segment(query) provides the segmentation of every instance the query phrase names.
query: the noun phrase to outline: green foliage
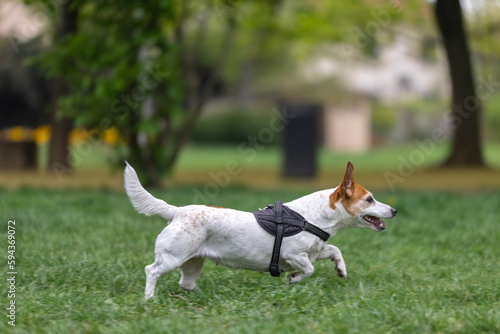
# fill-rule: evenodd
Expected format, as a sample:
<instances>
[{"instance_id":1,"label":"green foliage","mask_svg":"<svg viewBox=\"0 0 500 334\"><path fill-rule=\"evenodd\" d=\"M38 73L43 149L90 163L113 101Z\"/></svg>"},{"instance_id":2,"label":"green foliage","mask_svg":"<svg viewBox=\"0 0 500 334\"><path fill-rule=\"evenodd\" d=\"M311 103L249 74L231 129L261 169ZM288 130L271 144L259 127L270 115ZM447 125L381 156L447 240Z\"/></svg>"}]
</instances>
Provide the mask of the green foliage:
<instances>
[{"instance_id":1,"label":"green foliage","mask_svg":"<svg viewBox=\"0 0 500 334\"><path fill-rule=\"evenodd\" d=\"M269 112L224 111L211 114L201 118L193 130L191 136L191 140L196 143L205 144L240 144L243 142L248 141L248 137L252 136L256 137L262 129L269 128L271 121L275 116ZM276 143L279 135L275 135L272 143Z\"/></svg>"},{"instance_id":2,"label":"green foliage","mask_svg":"<svg viewBox=\"0 0 500 334\"><path fill-rule=\"evenodd\" d=\"M468 25L468 37L473 57L476 75L475 81L477 86L477 93L481 98L484 96L482 103L484 113L483 122L484 134L487 139L497 142L500 142L500 100L498 80L500 74L500 70L498 66L500 51L500 6L498 2L486 1L481 4L481 10L477 10L467 13L466 17Z\"/></svg>"},{"instance_id":3,"label":"green foliage","mask_svg":"<svg viewBox=\"0 0 500 334\"><path fill-rule=\"evenodd\" d=\"M144 217L135 212L123 193L88 191L54 191L26 189L1 193L0 210L4 216L16 219L16 257L18 269L16 290L17 320L13 333L304 333L498 333L500 329L500 277L498 273L500 248L495 246L500 237L497 215L500 196L498 192L471 195L427 192L419 193L374 193L378 200L389 203L398 209L398 216L387 224L386 232L378 233L367 230L343 230L330 241L341 249L347 264L348 277L345 281L336 276L333 261L315 261L315 274L297 285L286 285L286 276L276 279L267 274L231 269L208 262L198 280L199 290L187 292L178 287L179 273L174 272L159 278L155 298L146 302L143 297L145 279L143 267L154 260L154 241L166 224L160 217ZM287 201L305 194L299 191L270 191L264 192L226 188L210 204L251 211L277 199ZM177 188L154 194L175 205L190 204L194 195L191 188ZM0 222L1 237L6 240L7 222L6 218ZM0 332L11 330L4 319L0 324ZM1 304L6 306L7 296L2 293Z\"/></svg>"},{"instance_id":4,"label":"green foliage","mask_svg":"<svg viewBox=\"0 0 500 334\"><path fill-rule=\"evenodd\" d=\"M374 132L379 135L386 134L393 128L396 122L397 116L397 110L393 106L389 106L382 103L376 103L376 102L372 104L373 109L372 116L372 127Z\"/></svg>"},{"instance_id":5,"label":"green foliage","mask_svg":"<svg viewBox=\"0 0 500 334\"><path fill-rule=\"evenodd\" d=\"M484 1L481 5L481 10L472 11L466 16L468 25L470 45L474 55L479 60L478 64L481 71L486 75L493 74L497 78L500 72L497 66L500 52L500 27L499 23L500 15L500 6L498 2L490 1Z\"/></svg>"},{"instance_id":6,"label":"green foliage","mask_svg":"<svg viewBox=\"0 0 500 334\"><path fill-rule=\"evenodd\" d=\"M158 184L160 177L171 170L185 138L206 100L205 91L211 89L200 84L196 69L199 55L195 54L196 49L188 49L188 35L198 35L203 27L192 28L200 15L208 15L219 10L226 5L217 1L188 3L184 1L122 1L114 2L95 0L73 1L70 5L78 14L78 31L55 36L52 43L39 59L49 76L63 79L70 92L59 100L60 113L73 118L77 126L96 127L100 133L111 126L116 127L129 146L125 156L121 157L135 163L142 175L148 178L146 182ZM233 12L228 12L209 22L215 24L223 31L231 31L234 27ZM214 43L212 47L217 50L228 46ZM208 64L213 67L215 61L221 61L220 56ZM214 69L210 74L209 80L218 73Z\"/></svg>"},{"instance_id":7,"label":"green foliage","mask_svg":"<svg viewBox=\"0 0 500 334\"><path fill-rule=\"evenodd\" d=\"M496 142L500 142L500 94L496 94L490 98L483 101L484 117L484 132L487 139Z\"/></svg>"}]
</instances>

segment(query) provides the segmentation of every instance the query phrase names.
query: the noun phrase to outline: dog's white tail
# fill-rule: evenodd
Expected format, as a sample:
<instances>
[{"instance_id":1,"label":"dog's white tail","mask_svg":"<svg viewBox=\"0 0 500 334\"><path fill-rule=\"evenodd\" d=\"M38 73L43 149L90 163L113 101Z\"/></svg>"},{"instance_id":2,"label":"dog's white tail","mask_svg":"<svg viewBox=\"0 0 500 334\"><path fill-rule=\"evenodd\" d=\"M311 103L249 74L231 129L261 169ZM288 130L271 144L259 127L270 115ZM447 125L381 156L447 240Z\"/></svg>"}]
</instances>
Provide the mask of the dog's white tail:
<instances>
[{"instance_id":1,"label":"dog's white tail","mask_svg":"<svg viewBox=\"0 0 500 334\"><path fill-rule=\"evenodd\" d=\"M168 204L164 201L156 198L153 196L143 188L134 169L126 162L126 166L124 174L124 185L128 196L133 206L138 212L147 215L145 216L158 215L170 221L172 220L176 213L178 208Z\"/></svg>"}]
</instances>

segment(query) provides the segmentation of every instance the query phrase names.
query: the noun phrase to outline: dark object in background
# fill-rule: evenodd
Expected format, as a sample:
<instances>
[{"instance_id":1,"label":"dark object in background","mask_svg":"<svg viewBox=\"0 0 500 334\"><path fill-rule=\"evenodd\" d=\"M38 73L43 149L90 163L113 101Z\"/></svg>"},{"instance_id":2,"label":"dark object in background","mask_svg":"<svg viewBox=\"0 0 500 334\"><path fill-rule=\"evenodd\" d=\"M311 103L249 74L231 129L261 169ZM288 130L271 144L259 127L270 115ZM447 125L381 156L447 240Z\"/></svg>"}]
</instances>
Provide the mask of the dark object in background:
<instances>
[{"instance_id":1,"label":"dark object in background","mask_svg":"<svg viewBox=\"0 0 500 334\"><path fill-rule=\"evenodd\" d=\"M31 141L15 142L0 140L0 169L35 169L37 166L37 146L35 142Z\"/></svg>"},{"instance_id":2,"label":"dark object in background","mask_svg":"<svg viewBox=\"0 0 500 334\"><path fill-rule=\"evenodd\" d=\"M37 55L43 47L42 39L34 39L18 45L17 51L10 47L9 43L4 43L0 51L0 131L17 126L30 130L48 122L48 114L45 110L51 98L50 82L44 77L42 69L39 65L31 65L27 63L30 57ZM0 169L31 169L37 167L37 147L32 138L14 142L11 138L0 136Z\"/></svg>"},{"instance_id":3,"label":"dark object in background","mask_svg":"<svg viewBox=\"0 0 500 334\"><path fill-rule=\"evenodd\" d=\"M34 39L20 45L19 43L17 53L11 48L7 41L0 50L0 130L3 129L16 126L23 126L29 128L35 128L43 124L47 124L49 115L45 110L51 98L50 82L44 77L42 69L39 65L29 65L28 60L33 56L37 55L43 47L41 39Z\"/></svg>"},{"instance_id":4,"label":"dark object in background","mask_svg":"<svg viewBox=\"0 0 500 334\"><path fill-rule=\"evenodd\" d=\"M283 165L284 176L291 177L315 177L317 170L317 149L319 138L319 132L318 125L320 113L322 109L321 105L306 103L283 103L282 108L285 114L285 125L283 142L284 154L284 167Z\"/></svg>"},{"instance_id":5,"label":"dark object in background","mask_svg":"<svg viewBox=\"0 0 500 334\"><path fill-rule=\"evenodd\" d=\"M442 165L446 167L453 166L472 166L485 167L483 152L481 124L482 114L481 100L476 93L473 69L460 1L442 0L437 0L435 4L435 17L446 53L452 88L451 115L452 123L460 124L454 128L450 155Z\"/></svg>"}]
</instances>

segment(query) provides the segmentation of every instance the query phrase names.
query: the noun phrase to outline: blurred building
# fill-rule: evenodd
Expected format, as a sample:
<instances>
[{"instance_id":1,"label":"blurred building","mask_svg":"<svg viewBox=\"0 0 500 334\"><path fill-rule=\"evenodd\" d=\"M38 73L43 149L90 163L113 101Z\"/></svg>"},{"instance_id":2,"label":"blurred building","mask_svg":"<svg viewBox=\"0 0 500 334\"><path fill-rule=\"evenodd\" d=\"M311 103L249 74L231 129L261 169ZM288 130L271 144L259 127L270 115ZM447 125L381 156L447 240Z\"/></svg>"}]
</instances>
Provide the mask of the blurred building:
<instances>
[{"instance_id":1,"label":"blurred building","mask_svg":"<svg viewBox=\"0 0 500 334\"><path fill-rule=\"evenodd\" d=\"M326 146L338 151L351 151L356 152L368 149L372 143L372 135L371 120L372 116L371 101L389 104L402 104L413 99L432 98L443 98L449 90L449 84L447 83L445 63L436 59L428 59L422 51L422 37L409 35L405 33L396 37L393 43L380 48L374 58L368 60L356 61L356 53L363 51L353 48L349 49L349 57L343 52L336 52L336 56L324 56L309 62L303 69L303 77L310 82L320 82L336 78L345 91L336 95L332 92L333 97L325 97L325 116L324 129ZM394 140L406 140L405 136L411 132L408 128L412 123L404 109L402 109L393 132Z\"/></svg>"},{"instance_id":2,"label":"blurred building","mask_svg":"<svg viewBox=\"0 0 500 334\"><path fill-rule=\"evenodd\" d=\"M323 127L324 137L324 145L337 151L354 152L361 152L370 148L371 144L371 125L370 121L371 115L371 109L369 100L361 94L339 104L330 103L325 106Z\"/></svg>"}]
</instances>

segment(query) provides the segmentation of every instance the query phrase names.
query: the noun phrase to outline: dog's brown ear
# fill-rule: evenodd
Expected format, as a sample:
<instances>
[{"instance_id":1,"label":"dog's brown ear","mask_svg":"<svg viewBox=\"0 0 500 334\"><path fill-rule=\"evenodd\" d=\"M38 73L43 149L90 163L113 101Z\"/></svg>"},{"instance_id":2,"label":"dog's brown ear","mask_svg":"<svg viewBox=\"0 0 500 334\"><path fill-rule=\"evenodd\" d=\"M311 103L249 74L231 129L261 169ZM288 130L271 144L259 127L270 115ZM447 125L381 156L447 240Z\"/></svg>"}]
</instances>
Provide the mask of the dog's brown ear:
<instances>
[{"instance_id":1,"label":"dog's brown ear","mask_svg":"<svg viewBox=\"0 0 500 334\"><path fill-rule=\"evenodd\" d=\"M333 210L337 209L335 203L342 197L346 198L350 198L354 193L354 183L353 176L354 168L351 162L348 162L346 171L343 180L337 189L331 194L329 198L330 202L330 206Z\"/></svg>"},{"instance_id":2,"label":"dog's brown ear","mask_svg":"<svg viewBox=\"0 0 500 334\"><path fill-rule=\"evenodd\" d=\"M354 191L354 182L353 178L354 168L352 163L348 162L346 171L341 186L343 190L347 197L351 197L353 195Z\"/></svg>"}]
</instances>

